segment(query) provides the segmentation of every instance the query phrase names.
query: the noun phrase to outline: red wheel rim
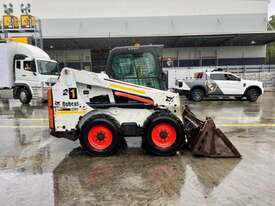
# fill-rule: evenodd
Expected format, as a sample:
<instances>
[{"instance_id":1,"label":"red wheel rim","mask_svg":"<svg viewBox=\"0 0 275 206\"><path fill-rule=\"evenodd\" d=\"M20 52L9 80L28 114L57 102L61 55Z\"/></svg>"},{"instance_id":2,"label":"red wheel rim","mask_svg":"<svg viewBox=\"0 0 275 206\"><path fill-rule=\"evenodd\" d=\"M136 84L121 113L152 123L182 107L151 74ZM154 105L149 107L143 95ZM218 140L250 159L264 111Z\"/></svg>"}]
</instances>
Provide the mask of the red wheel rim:
<instances>
[{"instance_id":1,"label":"red wheel rim","mask_svg":"<svg viewBox=\"0 0 275 206\"><path fill-rule=\"evenodd\" d=\"M167 123L159 123L161 124L157 124L153 129L151 133L152 140L155 145L161 148L165 149L170 147L175 143L177 136L176 130L171 124Z\"/></svg>"},{"instance_id":2,"label":"red wheel rim","mask_svg":"<svg viewBox=\"0 0 275 206\"><path fill-rule=\"evenodd\" d=\"M101 150L103 150L107 148L111 145L113 138L113 134L112 132L107 126L103 125L99 124L101 125L97 125L91 128L88 134L88 141L90 145L96 149Z\"/></svg>"}]
</instances>

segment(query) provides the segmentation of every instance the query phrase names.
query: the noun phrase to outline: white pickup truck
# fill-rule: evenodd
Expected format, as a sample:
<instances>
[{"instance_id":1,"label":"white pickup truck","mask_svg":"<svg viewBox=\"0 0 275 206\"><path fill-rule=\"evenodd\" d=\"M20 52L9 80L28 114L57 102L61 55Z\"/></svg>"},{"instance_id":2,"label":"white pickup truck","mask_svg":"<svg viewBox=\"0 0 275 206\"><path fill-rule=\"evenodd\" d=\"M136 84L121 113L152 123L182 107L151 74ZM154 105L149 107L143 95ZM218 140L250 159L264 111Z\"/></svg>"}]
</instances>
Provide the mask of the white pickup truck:
<instances>
[{"instance_id":1,"label":"white pickup truck","mask_svg":"<svg viewBox=\"0 0 275 206\"><path fill-rule=\"evenodd\" d=\"M0 69L1 73L0 80L0 89L13 89L13 95L15 99L19 99L23 104L28 104L32 99L41 100L47 100L47 89L51 86L56 82L59 75L60 71L58 63L50 58L44 51L37 47L31 45L20 43L5 41L0 42Z\"/></svg>"},{"instance_id":2,"label":"white pickup truck","mask_svg":"<svg viewBox=\"0 0 275 206\"><path fill-rule=\"evenodd\" d=\"M262 82L258 81L246 80L242 79L235 75L231 73L222 71L214 71L210 72L198 72L194 74L194 78L183 80L177 80L175 90L181 94L185 94L190 99L197 102L203 100L204 97L230 97L232 96L240 100L245 98L249 101L253 102L257 101L258 97L263 94L264 90Z\"/></svg>"}]
</instances>

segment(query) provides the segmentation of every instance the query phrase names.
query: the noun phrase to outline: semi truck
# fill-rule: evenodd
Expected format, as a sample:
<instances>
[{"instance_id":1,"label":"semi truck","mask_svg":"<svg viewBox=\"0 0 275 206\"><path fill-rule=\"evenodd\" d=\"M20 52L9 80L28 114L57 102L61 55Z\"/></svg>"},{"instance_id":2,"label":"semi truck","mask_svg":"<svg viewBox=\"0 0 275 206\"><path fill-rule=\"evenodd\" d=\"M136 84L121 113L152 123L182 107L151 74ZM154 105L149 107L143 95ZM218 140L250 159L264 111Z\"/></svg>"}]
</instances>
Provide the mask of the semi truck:
<instances>
[{"instance_id":1,"label":"semi truck","mask_svg":"<svg viewBox=\"0 0 275 206\"><path fill-rule=\"evenodd\" d=\"M19 99L22 104L28 104L33 99L40 101L47 100L47 91L49 87L55 84L60 73L60 69L58 63L50 58L48 54L41 49L37 47L31 45L9 41L0 41L0 69L1 73L0 80L0 89L13 89L13 96L15 99Z\"/></svg>"}]
</instances>

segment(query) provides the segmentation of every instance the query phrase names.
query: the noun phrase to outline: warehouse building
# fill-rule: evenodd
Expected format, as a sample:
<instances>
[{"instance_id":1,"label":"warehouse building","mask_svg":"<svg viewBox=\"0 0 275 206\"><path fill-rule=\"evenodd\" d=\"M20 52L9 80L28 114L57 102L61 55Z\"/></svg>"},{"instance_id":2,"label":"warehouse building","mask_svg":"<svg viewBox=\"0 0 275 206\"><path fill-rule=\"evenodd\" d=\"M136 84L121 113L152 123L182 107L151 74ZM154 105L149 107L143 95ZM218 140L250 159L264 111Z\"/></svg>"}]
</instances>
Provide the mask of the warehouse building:
<instances>
[{"instance_id":1,"label":"warehouse building","mask_svg":"<svg viewBox=\"0 0 275 206\"><path fill-rule=\"evenodd\" d=\"M95 0L71 1L61 0L57 1L49 0L45 3L35 0L31 0L33 14L41 18L42 34L45 50L54 58L64 65L76 68L97 71L104 69L109 49L118 46L132 45L136 43L143 44L164 44L164 59L172 59L176 67L212 66L227 65L260 65L265 63L267 43L275 40L275 32L267 31L268 13L268 0L209 0L205 1L197 0L173 0L169 1L161 0L141 0L137 1L131 0Z\"/></svg>"}]
</instances>

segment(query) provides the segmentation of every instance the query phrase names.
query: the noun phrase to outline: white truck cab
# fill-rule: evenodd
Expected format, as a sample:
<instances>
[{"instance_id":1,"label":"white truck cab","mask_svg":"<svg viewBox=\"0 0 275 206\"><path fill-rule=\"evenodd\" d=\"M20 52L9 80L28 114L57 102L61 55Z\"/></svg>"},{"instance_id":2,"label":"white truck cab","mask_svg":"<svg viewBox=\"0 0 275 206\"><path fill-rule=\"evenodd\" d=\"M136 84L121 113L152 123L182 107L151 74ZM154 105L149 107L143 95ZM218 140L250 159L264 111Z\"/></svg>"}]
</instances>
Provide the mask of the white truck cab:
<instances>
[{"instance_id":1,"label":"white truck cab","mask_svg":"<svg viewBox=\"0 0 275 206\"><path fill-rule=\"evenodd\" d=\"M205 97L212 96L221 97L232 96L238 99L247 98L247 100L252 101L252 102L257 101L258 97L263 94L264 90L262 82L242 79L235 75L229 72L219 71L215 71L211 72L198 72L194 74L194 78L190 79L182 80L177 80L176 85L177 85L176 90L180 93L184 94L194 101L201 101Z\"/></svg>"},{"instance_id":2,"label":"white truck cab","mask_svg":"<svg viewBox=\"0 0 275 206\"><path fill-rule=\"evenodd\" d=\"M51 85L55 84L60 72L60 70L57 61L51 60L47 53L37 47L31 45L19 43L11 42L4 42L0 44L0 53L1 51L0 64L1 69L0 86L2 88L12 88L14 98L18 99L24 104L28 104L32 99L45 100L47 99L47 90Z\"/></svg>"}]
</instances>

